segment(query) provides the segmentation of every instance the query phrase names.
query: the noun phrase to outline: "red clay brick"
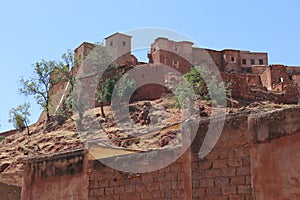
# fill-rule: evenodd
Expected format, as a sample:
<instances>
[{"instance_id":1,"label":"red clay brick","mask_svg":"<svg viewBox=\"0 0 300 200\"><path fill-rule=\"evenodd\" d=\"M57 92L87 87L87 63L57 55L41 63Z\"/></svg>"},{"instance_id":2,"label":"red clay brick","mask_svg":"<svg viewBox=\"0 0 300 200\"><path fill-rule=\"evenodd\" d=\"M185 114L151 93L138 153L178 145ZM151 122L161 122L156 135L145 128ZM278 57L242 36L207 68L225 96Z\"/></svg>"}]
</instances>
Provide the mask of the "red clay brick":
<instances>
[{"instance_id":1,"label":"red clay brick","mask_svg":"<svg viewBox=\"0 0 300 200\"><path fill-rule=\"evenodd\" d=\"M215 160L219 158L219 152L215 151L211 151L205 158L205 159L210 160Z\"/></svg>"},{"instance_id":2,"label":"red clay brick","mask_svg":"<svg viewBox=\"0 0 300 200\"><path fill-rule=\"evenodd\" d=\"M246 147L242 147L235 149L235 155L238 157L245 157L250 155L250 151L248 146L244 146Z\"/></svg>"},{"instance_id":3,"label":"red clay brick","mask_svg":"<svg viewBox=\"0 0 300 200\"><path fill-rule=\"evenodd\" d=\"M203 187L213 187L214 185L214 180L212 179L204 179L200 180L200 186Z\"/></svg>"},{"instance_id":4,"label":"red clay brick","mask_svg":"<svg viewBox=\"0 0 300 200\"><path fill-rule=\"evenodd\" d=\"M205 189L201 188L196 188L198 189L193 189L193 193L192 196L195 197L204 197L205 195Z\"/></svg>"},{"instance_id":5,"label":"red clay brick","mask_svg":"<svg viewBox=\"0 0 300 200\"><path fill-rule=\"evenodd\" d=\"M128 194L120 195L120 200L129 200L127 199L133 200L137 200L141 199L139 194L137 193L128 193L130 194L126 193Z\"/></svg>"},{"instance_id":6,"label":"red clay brick","mask_svg":"<svg viewBox=\"0 0 300 200\"><path fill-rule=\"evenodd\" d=\"M183 182L181 181L172 181L172 189L179 189L183 188Z\"/></svg>"},{"instance_id":7,"label":"red clay brick","mask_svg":"<svg viewBox=\"0 0 300 200\"><path fill-rule=\"evenodd\" d=\"M212 187L210 188L206 188L206 196L216 196L221 195L221 188L219 187Z\"/></svg>"},{"instance_id":8,"label":"red clay brick","mask_svg":"<svg viewBox=\"0 0 300 200\"><path fill-rule=\"evenodd\" d=\"M177 195L173 190L169 190L165 191L165 195L164 193L165 199L176 199Z\"/></svg>"},{"instance_id":9,"label":"red clay brick","mask_svg":"<svg viewBox=\"0 0 300 200\"><path fill-rule=\"evenodd\" d=\"M236 169L236 173L238 176L241 175L250 175L250 167L248 166L242 166L244 167L239 167Z\"/></svg>"},{"instance_id":10,"label":"red clay brick","mask_svg":"<svg viewBox=\"0 0 300 200\"><path fill-rule=\"evenodd\" d=\"M225 186L229 185L229 178L223 177L218 177L214 179L215 186Z\"/></svg>"},{"instance_id":11,"label":"red clay brick","mask_svg":"<svg viewBox=\"0 0 300 200\"><path fill-rule=\"evenodd\" d=\"M199 162L199 166L198 164L199 168L200 169L208 169L212 168L212 162L209 160L203 162Z\"/></svg>"},{"instance_id":12,"label":"red clay brick","mask_svg":"<svg viewBox=\"0 0 300 200\"><path fill-rule=\"evenodd\" d=\"M231 195L229 198L229 200L245 200L245 196L243 195Z\"/></svg>"},{"instance_id":13,"label":"red clay brick","mask_svg":"<svg viewBox=\"0 0 300 200\"><path fill-rule=\"evenodd\" d=\"M223 159L234 158L235 156L235 152L232 150L228 151L226 151L220 152L220 158Z\"/></svg>"},{"instance_id":14,"label":"red clay brick","mask_svg":"<svg viewBox=\"0 0 300 200\"><path fill-rule=\"evenodd\" d=\"M231 178L230 183L232 185L242 185L246 183L246 180L245 176L238 176Z\"/></svg>"},{"instance_id":15,"label":"red clay brick","mask_svg":"<svg viewBox=\"0 0 300 200\"><path fill-rule=\"evenodd\" d=\"M206 174L204 170L199 170L197 171L192 173L193 180L194 179L200 179L205 178L205 174Z\"/></svg>"},{"instance_id":16,"label":"red clay brick","mask_svg":"<svg viewBox=\"0 0 300 200\"><path fill-rule=\"evenodd\" d=\"M137 191L135 190L136 186L134 185L125 185L125 187L124 188L126 193L131 193Z\"/></svg>"},{"instance_id":17,"label":"red clay brick","mask_svg":"<svg viewBox=\"0 0 300 200\"><path fill-rule=\"evenodd\" d=\"M170 181L177 180L178 178L178 174L174 172L167 172L165 178L165 180Z\"/></svg>"},{"instance_id":18,"label":"red clay brick","mask_svg":"<svg viewBox=\"0 0 300 200\"><path fill-rule=\"evenodd\" d=\"M229 176L235 176L235 168L233 167L227 167L229 168L225 168L221 169L222 176L228 177Z\"/></svg>"},{"instance_id":19,"label":"red clay brick","mask_svg":"<svg viewBox=\"0 0 300 200\"><path fill-rule=\"evenodd\" d=\"M250 164L250 156L246 157L243 157L242 161L243 159L243 165L245 166L249 166Z\"/></svg>"},{"instance_id":20,"label":"red clay brick","mask_svg":"<svg viewBox=\"0 0 300 200\"><path fill-rule=\"evenodd\" d=\"M172 182L170 181L163 181L165 182L161 182L160 185L160 189L163 190L171 189L172 187Z\"/></svg>"},{"instance_id":21,"label":"red clay brick","mask_svg":"<svg viewBox=\"0 0 300 200\"><path fill-rule=\"evenodd\" d=\"M207 169L209 170L205 170L205 173L206 177L210 178L213 177L217 177L221 175L221 170L219 169Z\"/></svg>"},{"instance_id":22,"label":"red clay brick","mask_svg":"<svg viewBox=\"0 0 300 200\"><path fill-rule=\"evenodd\" d=\"M125 193L124 187L114 187L113 192L115 194L121 194Z\"/></svg>"},{"instance_id":23,"label":"red clay brick","mask_svg":"<svg viewBox=\"0 0 300 200\"><path fill-rule=\"evenodd\" d=\"M229 195L236 194L237 190L236 186L226 186L222 187L222 194L225 195Z\"/></svg>"},{"instance_id":24,"label":"red clay brick","mask_svg":"<svg viewBox=\"0 0 300 200\"><path fill-rule=\"evenodd\" d=\"M113 193L114 189L113 187L107 187L109 188L105 188L105 194L108 195L112 195L114 192Z\"/></svg>"},{"instance_id":25,"label":"red clay brick","mask_svg":"<svg viewBox=\"0 0 300 200\"><path fill-rule=\"evenodd\" d=\"M151 194L149 193L141 193L140 195L140 199L144 200L148 199L146 200L151 200L152 198Z\"/></svg>"},{"instance_id":26,"label":"red clay brick","mask_svg":"<svg viewBox=\"0 0 300 200\"><path fill-rule=\"evenodd\" d=\"M251 193L251 187L249 186L238 186L238 193L241 194L247 194Z\"/></svg>"},{"instance_id":27,"label":"red clay brick","mask_svg":"<svg viewBox=\"0 0 300 200\"><path fill-rule=\"evenodd\" d=\"M213 162L213 168L223 168L227 167L227 163L226 160L216 160L214 161Z\"/></svg>"},{"instance_id":28,"label":"red clay brick","mask_svg":"<svg viewBox=\"0 0 300 200\"><path fill-rule=\"evenodd\" d=\"M152 199L154 199L163 198L164 196L164 192L162 191L153 191L151 194Z\"/></svg>"},{"instance_id":29,"label":"red clay brick","mask_svg":"<svg viewBox=\"0 0 300 200\"><path fill-rule=\"evenodd\" d=\"M237 167L242 166L242 158L231 158L233 159L228 159L227 162L228 166L233 167Z\"/></svg>"},{"instance_id":30,"label":"red clay brick","mask_svg":"<svg viewBox=\"0 0 300 200\"><path fill-rule=\"evenodd\" d=\"M145 175L143 175L141 176L142 180L142 183L148 183L153 182L153 175L149 174Z\"/></svg>"},{"instance_id":31,"label":"red clay brick","mask_svg":"<svg viewBox=\"0 0 300 200\"><path fill-rule=\"evenodd\" d=\"M153 191L161 189L160 188L160 182L154 182L150 184L147 184L147 187L148 191Z\"/></svg>"},{"instance_id":32,"label":"red clay brick","mask_svg":"<svg viewBox=\"0 0 300 200\"><path fill-rule=\"evenodd\" d=\"M148 190L146 186L141 184L137 184L135 189L137 193L138 192L141 193L148 192Z\"/></svg>"}]
</instances>

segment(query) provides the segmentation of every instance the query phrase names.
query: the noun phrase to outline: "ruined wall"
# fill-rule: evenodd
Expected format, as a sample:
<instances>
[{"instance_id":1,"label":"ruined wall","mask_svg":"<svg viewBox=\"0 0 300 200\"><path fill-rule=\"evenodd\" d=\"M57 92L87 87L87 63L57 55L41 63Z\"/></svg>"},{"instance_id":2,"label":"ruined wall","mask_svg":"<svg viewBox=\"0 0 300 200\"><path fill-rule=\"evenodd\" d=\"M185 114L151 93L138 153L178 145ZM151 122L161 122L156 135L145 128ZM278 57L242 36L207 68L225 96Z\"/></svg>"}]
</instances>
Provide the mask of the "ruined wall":
<instances>
[{"instance_id":1,"label":"ruined wall","mask_svg":"<svg viewBox=\"0 0 300 200\"><path fill-rule=\"evenodd\" d=\"M225 72L241 72L241 60L240 51L238 50L224 50L221 52L224 59L223 67Z\"/></svg>"},{"instance_id":2,"label":"ruined wall","mask_svg":"<svg viewBox=\"0 0 300 200\"><path fill-rule=\"evenodd\" d=\"M189 72L189 71L192 66L192 64L187 60L177 54L166 50L161 49L157 49L159 50L155 50L152 54L152 57L155 64L163 64L172 67L182 74Z\"/></svg>"},{"instance_id":3,"label":"ruined wall","mask_svg":"<svg viewBox=\"0 0 300 200\"><path fill-rule=\"evenodd\" d=\"M286 83L290 83L291 81L288 77L287 73L286 72L286 66L282 65L271 65L270 67L271 75L271 79L272 85L275 85L282 81L281 80L282 78L282 80L286 85Z\"/></svg>"},{"instance_id":4,"label":"ruined wall","mask_svg":"<svg viewBox=\"0 0 300 200\"><path fill-rule=\"evenodd\" d=\"M232 97L235 98L246 98L250 99L251 95L250 94L250 90L247 79L247 75L245 74L241 74L225 73L221 73L222 78L224 82L231 83Z\"/></svg>"},{"instance_id":5,"label":"ruined wall","mask_svg":"<svg viewBox=\"0 0 300 200\"><path fill-rule=\"evenodd\" d=\"M21 187L12 185L10 185L3 183L0 182L0 199L5 200L20 200L21 198Z\"/></svg>"},{"instance_id":6,"label":"ruined wall","mask_svg":"<svg viewBox=\"0 0 300 200\"><path fill-rule=\"evenodd\" d=\"M270 69L268 66L260 75L261 80L263 87L267 89L267 90L271 90L272 89L271 74Z\"/></svg>"},{"instance_id":7,"label":"ruined wall","mask_svg":"<svg viewBox=\"0 0 300 200\"><path fill-rule=\"evenodd\" d=\"M87 160L86 155L84 150L74 150L69 152L36 158L28 159L30 160L24 160L25 163L23 179L22 196L22 200L40 199L47 200L51 200L55 199L59 200L72 199L86 199L87 193L86 189L87 187L86 165Z\"/></svg>"}]
</instances>

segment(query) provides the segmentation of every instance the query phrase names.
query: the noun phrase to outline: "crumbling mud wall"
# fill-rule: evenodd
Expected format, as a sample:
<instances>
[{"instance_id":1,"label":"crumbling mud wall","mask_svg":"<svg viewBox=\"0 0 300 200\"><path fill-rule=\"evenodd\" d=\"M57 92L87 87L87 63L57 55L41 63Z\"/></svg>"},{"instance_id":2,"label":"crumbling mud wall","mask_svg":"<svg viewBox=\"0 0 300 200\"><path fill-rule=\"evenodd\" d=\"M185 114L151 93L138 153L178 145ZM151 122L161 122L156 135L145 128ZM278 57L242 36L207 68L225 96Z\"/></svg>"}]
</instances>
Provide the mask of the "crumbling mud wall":
<instances>
[{"instance_id":1,"label":"crumbling mud wall","mask_svg":"<svg viewBox=\"0 0 300 200\"><path fill-rule=\"evenodd\" d=\"M165 168L151 172L138 174L126 173L111 168L94 159L87 160L87 153L82 150L38 158L25 160L24 177L22 192L22 199L159 199L241 199L245 200L252 199L296 199L300 198L299 189L300 156L296 154L300 151L300 106L295 106L284 109L252 114L248 111L233 114L227 117L220 137L210 141L209 145L217 142L213 149L204 157L199 156L199 152L209 125L209 121L202 121L191 147L177 160ZM216 133L213 128L212 134Z\"/></svg>"},{"instance_id":2,"label":"crumbling mud wall","mask_svg":"<svg viewBox=\"0 0 300 200\"><path fill-rule=\"evenodd\" d=\"M3 183L0 182L0 199L5 200L17 200L21 199L21 187L13 185L11 185Z\"/></svg>"},{"instance_id":3,"label":"crumbling mud wall","mask_svg":"<svg viewBox=\"0 0 300 200\"><path fill-rule=\"evenodd\" d=\"M80 149L81 150L75 150L68 152L59 154L24 160L25 163L24 170L22 192L22 200L30 200L34 199L39 200L50 200L57 199L55 200L76 199L86 199L87 193L87 183L86 168L85 168L87 160L86 155L84 150Z\"/></svg>"}]
</instances>

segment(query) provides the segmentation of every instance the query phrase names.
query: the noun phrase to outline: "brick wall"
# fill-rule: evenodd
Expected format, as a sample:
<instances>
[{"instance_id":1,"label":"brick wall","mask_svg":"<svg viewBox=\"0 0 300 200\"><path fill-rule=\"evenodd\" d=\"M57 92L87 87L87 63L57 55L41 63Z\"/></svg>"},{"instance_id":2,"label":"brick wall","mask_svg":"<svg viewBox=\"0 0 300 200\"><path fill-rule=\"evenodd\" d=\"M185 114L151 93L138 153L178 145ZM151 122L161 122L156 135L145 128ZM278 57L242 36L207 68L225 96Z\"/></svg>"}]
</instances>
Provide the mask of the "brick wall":
<instances>
[{"instance_id":1,"label":"brick wall","mask_svg":"<svg viewBox=\"0 0 300 200\"><path fill-rule=\"evenodd\" d=\"M203 138L202 134L198 135L192 146L192 175L193 199L250 199L252 195L251 177L250 170L250 158L249 141L251 140L251 136L247 130L247 115L240 116L236 115L231 118L226 120L225 126L221 136L213 149L207 156L202 159L197 158L201 142ZM205 133L206 128L201 127Z\"/></svg>"},{"instance_id":2,"label":"brick wall","mask_svg":"<svg viewBox=\"0 0 300 200\"><path fill-rule=\"evenodd\" d=\"M133 200L137 199L183 199L183 173L181 165L181 158L169 166L163 169L157 171L141 174L135 174L123 173L105 166L98 161L91 161L90 166L89 180L88 191L88 199L116 199L125 200L129 199Z\"/></svg>"},{"instance_id":3,"label":"brick wall","mask_svg":"<svg viewBox=\"0 0 300 200\"><path fill-rule=\"evenodd\" d=\"M10 185L3 183L0 182L0 199L5 200L17 200L21 199L21 187L13 185Z\"/></svg>"}]
</instances>

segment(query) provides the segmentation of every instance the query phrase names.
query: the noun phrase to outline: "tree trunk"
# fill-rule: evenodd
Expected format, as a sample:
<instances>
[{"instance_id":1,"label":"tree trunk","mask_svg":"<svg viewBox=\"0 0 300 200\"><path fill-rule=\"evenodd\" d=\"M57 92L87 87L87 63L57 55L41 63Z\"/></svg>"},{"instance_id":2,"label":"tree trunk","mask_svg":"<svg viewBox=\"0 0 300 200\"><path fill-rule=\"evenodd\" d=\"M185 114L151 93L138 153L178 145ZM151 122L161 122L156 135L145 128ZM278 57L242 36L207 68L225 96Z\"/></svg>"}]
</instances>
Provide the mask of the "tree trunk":
<instances>
[{"instance_id":1,"label":"tree trunk","mask_svg":"<svg viewBox=\"0 0 300 200\"><path fill-rule=\"evenodd\" d=\"M103 102L100 102L101 116L104 118L106 118L104 111L103 104Z\"/></svg>"}]
</instances>

